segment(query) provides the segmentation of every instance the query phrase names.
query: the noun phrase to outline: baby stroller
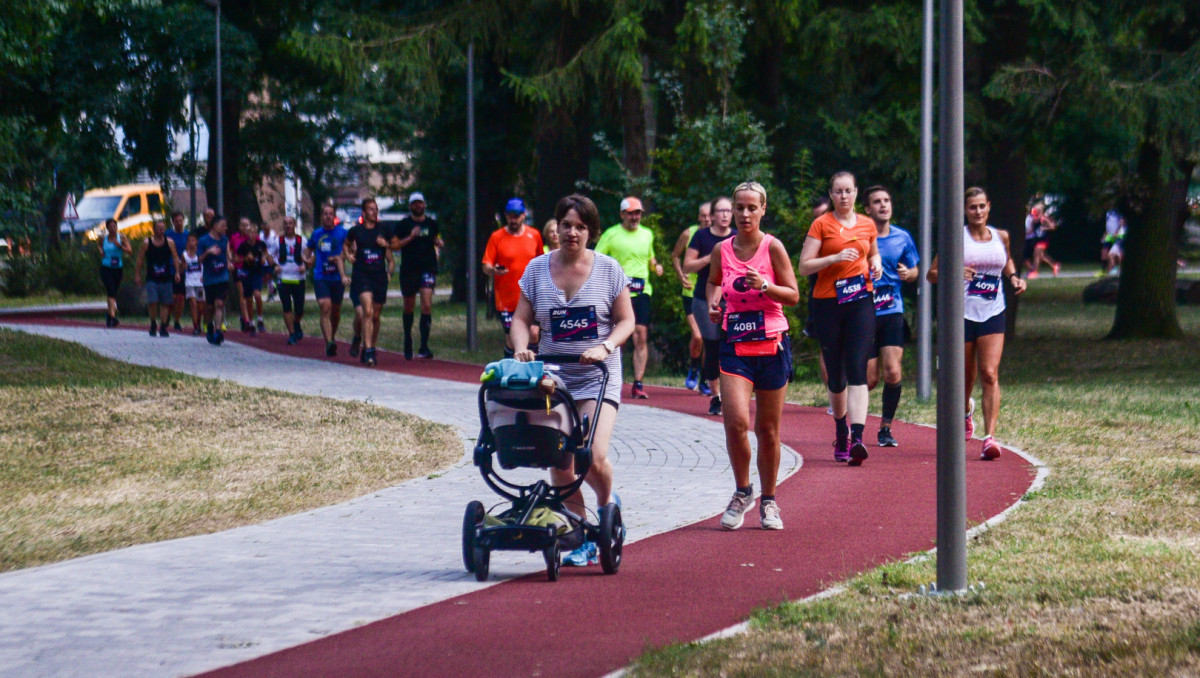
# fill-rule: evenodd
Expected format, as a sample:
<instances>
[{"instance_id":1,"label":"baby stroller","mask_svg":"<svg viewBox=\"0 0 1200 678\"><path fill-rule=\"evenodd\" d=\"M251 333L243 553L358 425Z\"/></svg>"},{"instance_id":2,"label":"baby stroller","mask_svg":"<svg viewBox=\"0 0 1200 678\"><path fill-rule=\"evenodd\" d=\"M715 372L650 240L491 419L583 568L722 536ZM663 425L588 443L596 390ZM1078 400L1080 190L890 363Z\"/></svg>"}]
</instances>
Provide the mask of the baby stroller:
<instances>
[{"instance_id":1,"label":"baby stroller","mask_svg":"<svg viewBox=\"0 0 1200 678\"><path fill-rule=\"evenodd\" d=\"M492 550L539 551L544 555L548 580L558 580L562 552L577 548L585 541L596 541L603 573L615 574L620 567L625 532L619 507L614 502L602 507L595 524L569 510L562 500L580 490L590 468L595 431L587 415L581 417L575 402L555 370L554 365L578 362L578 355L544 355L539 361L524 363L509 359L487 365L477 399L482 428L474 452L474 462L489 487L512 504L494 515L479 501L472 501L466 506L462 534L463 565L481 582L487 580ZM558 487L541 478L531 485L522 485L504 480L493 465L493 454L502 468L568 469L574 461L575 480ZM601 394L608 383L608 371L603 363L593 364L602 374Z\"/></svg>"}]
</instances>

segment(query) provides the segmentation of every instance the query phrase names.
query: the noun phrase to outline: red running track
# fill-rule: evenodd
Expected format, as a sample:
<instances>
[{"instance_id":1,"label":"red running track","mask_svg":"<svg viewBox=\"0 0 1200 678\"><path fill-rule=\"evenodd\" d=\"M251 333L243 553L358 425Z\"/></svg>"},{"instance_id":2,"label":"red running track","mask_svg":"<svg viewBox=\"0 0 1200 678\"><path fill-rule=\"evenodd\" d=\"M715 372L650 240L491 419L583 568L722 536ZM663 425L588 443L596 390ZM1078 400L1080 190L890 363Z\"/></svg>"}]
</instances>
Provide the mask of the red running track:
<instances>
[{"instance_id":1,"label":"red running track","mask_svg":"<svg viewBox=\"0 0 1200 678\"><path fill-rule=\"evenodd\" d=\"M627 545L620 573L605 577L599 567L565 568L558 583L547 582L543 573L506 582L207 674L224 678L275 676L528 676L598 676L625 666L649 649L693 640L744 621L752 610L811 595L859 572L935 546L935 430L895 421L893 431L902 447L884 450L870 445L871 456L859 469L832 461L832 421L821 409L786 405L781 439L805 457L804 466L778 487L777 496L786 528L782 531L760 531L753 511L743 528L731 533L718 527L722 506L712 506L713 518ZM1005 510L1026 492L1036 474L1029 464L1011 452L992 462L978 461L981 442L968 443L967 486L968 521L977 524ZM380 352L378 370L476 383L480 367L444 361L406 361L396 353ZM682 389L648 387L647 405L705 417L708 399ZM280 335L248 336L229 332L228 339L277 353L325 360L320 340L308 340L289 348ZM477 497L462 497L447 510L491 495L481 480ZM342 343L335 361L355 365ZM872 435L877 422L873 417L867 432ZM445 535L457 543L459 533Z\"/></svg>"}]
</instances>

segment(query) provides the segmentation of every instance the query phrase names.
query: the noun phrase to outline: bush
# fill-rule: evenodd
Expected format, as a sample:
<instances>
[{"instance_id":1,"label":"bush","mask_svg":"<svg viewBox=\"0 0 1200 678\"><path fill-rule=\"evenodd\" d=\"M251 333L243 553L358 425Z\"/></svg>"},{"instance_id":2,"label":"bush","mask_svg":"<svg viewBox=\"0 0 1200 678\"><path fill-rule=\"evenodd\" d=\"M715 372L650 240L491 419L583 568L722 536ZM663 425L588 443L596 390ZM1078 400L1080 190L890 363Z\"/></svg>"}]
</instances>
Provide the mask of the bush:
<instances>
[{"instance_id":1,"label":"bush","mask_svg":"<svg viewBox=\"0 0 1200 678\"><path fill-rule=\"evenodd\" d=\"M15 254L4 261L2 277L5 296L17 298L21 298L29 296L45 289L43 273L43 261L41 256L37 254Z\"/></svg>"},{"instance_id":2,"label":"bush","mask_svg":"<svg viewBox=\"0 0 1200 678\"><path fill-rule=\"evenodd\" d=\"M43 267L45 283L48 287L55 289L65 295L91 295L103 293L103 286L99 278L99 252L94 248L79 249L72 247L63 247L58 250L52 250L45 259Z\"/></svg>"}]
</instances>

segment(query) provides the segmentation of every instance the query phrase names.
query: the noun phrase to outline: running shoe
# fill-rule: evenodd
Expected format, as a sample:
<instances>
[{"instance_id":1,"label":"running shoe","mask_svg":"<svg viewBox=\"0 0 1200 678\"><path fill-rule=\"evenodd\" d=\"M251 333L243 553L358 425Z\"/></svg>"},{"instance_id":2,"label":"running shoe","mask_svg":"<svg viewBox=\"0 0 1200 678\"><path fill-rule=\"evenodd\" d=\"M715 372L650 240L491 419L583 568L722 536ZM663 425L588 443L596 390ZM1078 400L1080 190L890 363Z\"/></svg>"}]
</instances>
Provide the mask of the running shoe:
<instances>
[{"instance_id":1,"label":"running shoe","mask_svg":"<svg viewBox=\"0 0 1200 678\"><path fill-rule=\"evenodd\" d=\"M826 414L829 416L833 416L834 413L831 405L827 407L827 409Z\"/></svg>"},{"instance_id":2,"label":"running shoe","mask_svg":"<svg viewBox=\"0 0 1200 678\"><path fill-rule=\"evenodd\" d=\"M965 432L966 440L969 441L973 438L974 432L973 414L975 407L975 402L973 398L969 398L969 409L966 415L965 422Z\"/></svg>"},{"instance_id":3,"label":"running shoe","mask_svg":"<svg viewBox=\"0 0 1200 678\"><path fill-rule=\"evenodd\" d=\"M406 334L404 340L404 356L406 360L412 360L414 356L413 347L413 343L411 335Z\"/></svg>"},{"instance_id":4,"label":"running shoe","mask_svg":"<svg viewBox=\"0 0 1200 678\"><path fill-rule=\"evenodd\" d=\"M206 334L206 338L207 342L213 345L216 345L216 333L210 328Z\"/></svg>"},{"instance_id":5,"label":"running shoe","mask_svg":"<svg viewBox=\"0 0 1200 678\"><path fill-rule=\"evenodd\" d=\"M563 558L562 565L568 566L581 567L598 564L598 547L595 542L585 541L581 546L567 554Z\"/></svg>"},{"instance_id":6,"label":"running shoe","mask_svg":"<svg viewBox=\"0 0 1200 678\"><path fill-rule=\"evenodd\" d=\"M848 462L848 466L860 466L862 462L868 458L868 452L866 447L863 443L861 439L856 439L851 442L849 453L850 458Z\"/></svg>"},{"instance_id":7,"label":"running shoe","mask_svg":"<svg viewBox=\"0 0 1200 678\"><path fill-rule=\"evenodd\" d=\"M710 406L708 412L709 416L721 416L722 412L722 404L720 396L713 396L710 401Z\"/></svg>"},{"instance_id":8,"label":"running shoe","mask_svg":"<svg viewBox=\"0 0 1200 678\"><path fill-rule=\"evenodd\" d=\"M223 344L225 339L223 331L216 331L216 340L215 342L217 346Z\"/></svg>"},{"instance_id":9,"label":"running shoe","mask_svg":"<svg viewBox=\"0 0 1200 678\"><path fill-rule=\"evenodd\" d=\"M298 322L296 322L295 327L295 332L297 341L301 340L304 336L303 330L301 324Z\"/></svg>"},{"instance_id":10,"label":"running shoe","mask_svg":"<svg viewBox=\"0 0 1200 678\"><path fill-rule=\"evenodd\" d=\"M685 380L685 387L689 390L694 390L698 387L699 377L697 370L693 368L690 368L687 373Z\"/></svg>"},{"instance_id":11,"label":"running shoe","mask_svg":"<svg viewBox=\"0 0 1200 678\"><path fill-rule=\"evenodd\" d=\"M755 506L755 501L753 491L752 487L749 494L744 494L739 491L735 491L726 509L721 518L720 523L723 528L727 530L735 530L741 527L744 521L744 515Z\"/></svg>"},{"instance_id":12,"label":"running shoe","mask_svg":"<svg viewBox=\"0 0 1200 678\"><path fill-rule=\"evenodd\" d=\"M247 332L251 337L256 336L257 332L256 327L252 324L250 324L248 328Z\"/></svg>"},{"instance_id":13,"label":"running shoe","mask_svg":"<svg viewBox=\"0 0 1200 678\"><path fill-rule=\"evenodd\" d=\"M351 357L355 357L359 355L360 351L361 341L361 337L357 336L354 336L350 344L348 352Z\"/></svg>"},{"instance_id":14,"label":"running shoe","mask_svg":"<svg viewBox=\"0 0 1200 678\"><path fill-rule=\"evenodd\" d=\"M374 366L377 364L376 355L376 349L374 348L364 350L364 353L367 353L365 363L369 366Z\"/></svg>"},{"instance_id":15,"label":"running shoe","mask_svg":"<svg viewBox=\"0 0 1200 678\"><path fill-rule=\"evenodd\" d=\"M1027 280L1033 280L1038 278L1039 274L1037 270L1031 270L1027 275Z\"/></svg>"},{"instance_id":16,"label":"running shoe","mask_svg":"<svg viewBox=\"0 0 1200 678\"><path fill-rule=\"evenodd\" d=\"M119 326L120 324L119 318L117 316L113 316L112 319L112 326L115 327Z\"/></svg>"},{"instance_id":17,"label":"running shoe","mask_svg":"<svg viewBox=\"0 0 1200 678\"><path fill-rule=\"evenodd\" d=\"M1060 272L1061 267L1061 263L1056 263L1052 265L1052 272L1054 277L1058 277Z\"/></svg>"},{"instance_id":18,"label":"running shoe","mask_svg":"<svg viewBox=\"0 0 1200 678\"><path fill-rule=\"evenodd\" d=\"M261 333L265 332L265 325L264 320L260 319L256 321L255 327L257 331Z\"/></svg>"},{"instance_id":19,"label":"running shoe","mask_svg":"<svg viewBox=\"0 0 1200 678\"><path fill-rule=\"evenodd\" d=\"M434 356L430 349L427 347L422 347L417 354L417 358L424 359L432 359Z\"/></svg>"},{"instance_id":20,"label":"running shoe","mask_svg":"<svg viewBox=\"0 0 1200 678\"><path fill-rule=\"evenodd\" d=\"M367 362L370 349L368 348L362 348L359 355L359 360L360 364L366 364Z\"/></svg>"},{"instance_id":21,"label":"running shoe","mask_svg":"<svg viewBox=\"0 0 1200 678\"><path fill-rule=\"evenodd\" d=\"M222 321L222 322L219 329L221 332L225 332L229 330L225 321Z\"/></svg>"},{"instance_id":22,"label":"running shoe","mask_svg":"<svg viewBox=\"0 0 1200 678\"><path fill-rule=\"evenodd\" d=\"M898 447L898 442L892 435L889 427L881 427L878 433L878 443L880 447Z\"/></svg>"},{"instance_id":23,"label":"running shoe","mask_svg":"<svg viewBox=\"0 0 1200 678\"><path fill-rule=\"evenodd\" d=\"M712 396L712 390L710 384L705 380L700 380L698 387L698 392L703 396Z\"/></svg>"},{"instance_id":24,"label":"running shoe","mask_svg":"<svg viewBox=\"0 0 1200 678\"><path fill-rule=\"evenodd\" d=\"M200 327L198 326L194 326L192 331L192 335L194 336L198 336L203 333Z\"/></svg>"},{"instance_id":25,"label":"running shoe","mask_svg":"<svg viewBox=\"0 0 1200 678\"><path fill-rule=\"evenodd\" d=\"M152 322L149 329L149 336L154 337L158 335L158 328L156 323Z\"/></svg>"},{"instance_id":26,"label":"running shoe","mask_svg":"<svg viewBox=\"0 0 1200 678\"><path fill-rule=\"evenodd\" d=\"M286 343L290 346L295 345L297 342L296 334L292 332L289 336Z\"/></svg>"},{"instance_id":27,"label":"running shoe","mask_svg":"<svg viewBox=\"0 0 1200 678\"><path fill-rule=\"evenodd\" d=\"M336 355L337 351L337 346L335 342L327 342L325 352L327 357L332 357Z\"/></svg>"},{"instance_id":28,"label":"running shoe","mask_svg":"<svg viewBox=\"0 0 1200 678\"><path fill-rule=\"evenodd\" d=\"M631 398L638 399L647 399L648 397L641 382L636 380L631 387Z\"/></svg>"},{"instance_id":29,"label":"running shoe","mask_svg":"<svg viewBox=\"0 0 1200 678\"><path fill-rule=\"evenodd\" d=\"M106 315L105 320L105 324L107 328L111 328L113 325L112 320L113 320L112 316L110 316Z\"/></svg>"},{"instance_id":30,"label":"running shoe","mask_svg":"<svg viewBox=\"0 0 1200 678\"><path fill-rule=\"evenodd\" d=\"M981 455L981 460L988 461L994 460L1000 457L1002 449L1001 447L991 435L984 438L983 448Z\"/></svg>"},{"instance_id":31,"label":"running shoe","mask_svg":"<svg viewBox=\"0 0 1200 678\"><path fill-rule=\"evenodd\" d=\"M849 440L848 438L838 437L833 444L834 450L834 459L838 462L846 462L850 460Z\"/></svg>"},{"instance_id":32,"label":"running shoe","mask_svg":"<svg viewBox=\"0 0 1200 678\"><path fill-rule=\"evenodd\" d=\"M168 328L166 324L159 327L158 336L165 338L169 337Z\"/></svg>"},{"instance_id":33,"label":"running shoe","mask_svg":"<svg viewBox=\"0 0 1200 678\"><path fill-rule=\"evenodd\" d=\"M780 514L780 510L777 504L774 500L763 500L759 508L761 528L765 530L779 530L783 529L783 525Z\"/></svg>"},{"instance_id":34,"label":"running shoe","mask_svg":"<svg viewBox=\"0 0 1200 678\"><path fill-rule=\"evenodd\" d=\"M253 326L245 319L243 317L240 321L240 328L243 333L248 332Z\"/></svg>"},{"instance_id":35,"label":"running shoe","mask_svg":"<svg viewBox=\"0 0 1200 678\"><path fill-rule=\"evenodd\" d=\"M178 321L174 323L174 330L177 332L181 332L183 329L180 323Z\"/></svg>"}]
</instances>

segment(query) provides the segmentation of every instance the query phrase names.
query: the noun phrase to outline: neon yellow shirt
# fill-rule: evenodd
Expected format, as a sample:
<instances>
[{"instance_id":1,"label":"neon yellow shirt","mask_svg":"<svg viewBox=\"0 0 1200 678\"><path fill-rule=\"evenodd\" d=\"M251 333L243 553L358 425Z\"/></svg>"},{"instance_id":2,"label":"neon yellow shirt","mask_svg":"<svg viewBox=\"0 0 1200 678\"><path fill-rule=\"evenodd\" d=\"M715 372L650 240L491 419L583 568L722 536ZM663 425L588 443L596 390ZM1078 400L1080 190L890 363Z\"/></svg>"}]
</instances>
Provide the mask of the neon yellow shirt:
<instances>
[{"instance_id":1,"label":"neon yellow shirt","mask_svg":"<svg viewBox=\"0 0 1200 678\"><path fill-rule=\"evenodd\" d=\"M683 289L681 285L681 294L686 297L691 298L697 281L698 272L684 274L686 278L691 285L691 289ZM687 232L688 234L687 242L690 243L692 237L700 227L697 223L688 228ZM686 244L685 246L685 256L686 254Z\"/></svg>"},{"instance_id":2,"label":"neon yellow shirt","mask_svg":"<svg viewBox=\"0 0 1200 678\"><path fill-rule=\"evenodd\" d=\"M649 280L649 263L653 256L654 233L648 227L640 226L631 232L619 224L606 230L601 236L594 251L614 257L621 265L626 275L633 279L630 289L631 293L637 294L639 285L645 285L641 292L648 295L652 293L652 287Z\"/></svg>"}]
</instances>

